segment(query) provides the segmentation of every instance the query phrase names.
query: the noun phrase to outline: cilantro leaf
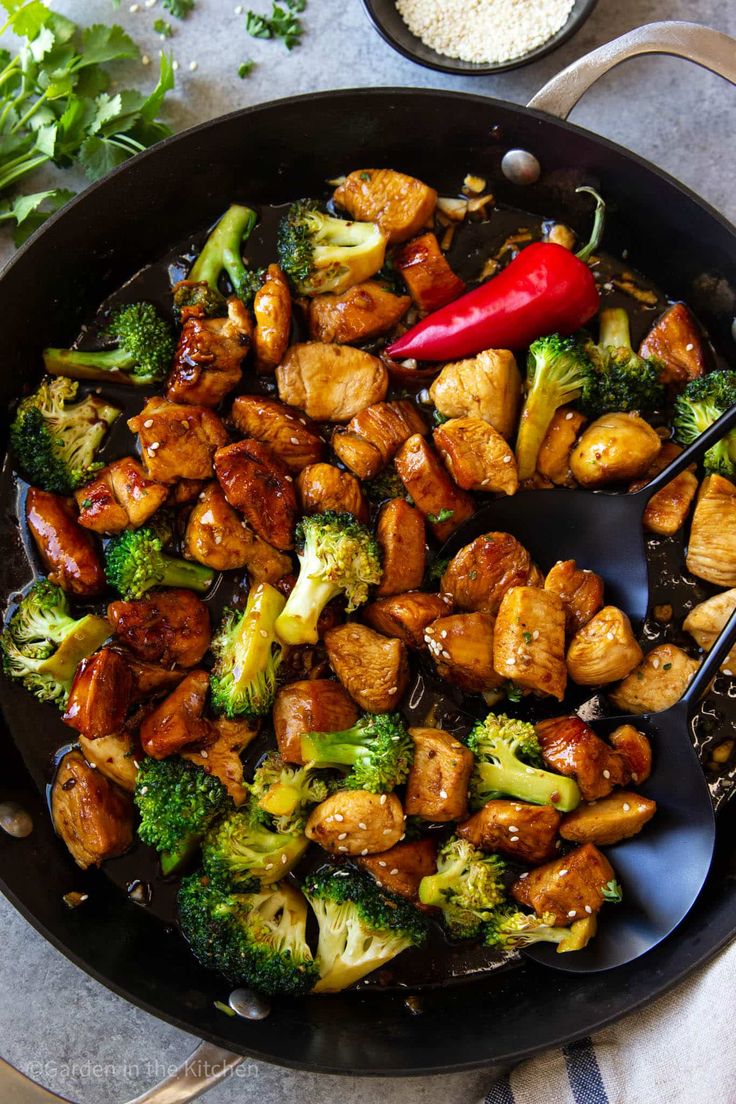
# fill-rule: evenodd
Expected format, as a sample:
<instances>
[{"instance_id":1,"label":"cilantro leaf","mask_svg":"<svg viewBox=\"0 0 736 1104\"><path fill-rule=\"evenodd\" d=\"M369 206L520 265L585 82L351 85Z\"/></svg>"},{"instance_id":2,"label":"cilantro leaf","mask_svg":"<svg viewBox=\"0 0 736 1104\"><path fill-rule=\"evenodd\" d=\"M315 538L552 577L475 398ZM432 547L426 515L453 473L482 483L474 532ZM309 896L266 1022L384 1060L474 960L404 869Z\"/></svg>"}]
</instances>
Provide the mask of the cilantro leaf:
<instances>
[{"instance_id":1,"label":"cilantro leaf","mask_svg":"<svg viewBox=\"0 0 736 1104\"><path fill-rule=\"evenodd\" d=\"M79 151L79 163L90 180L95 181L100 179L113 169L119 166L130 156L130 152L108 138L91 135L84 140Z\"/></svg>"},{"instance_id":2,"label":"cilantro leaf","mask_svg":"<svg viewBox=\"0 0 736 1104\"><path fill-rule=\"evenodd\" d=\"M162 5L170 14L179 19L185 19L191 12L194 8L195 4L195 0L162 0Z\"/></svg>"},{"instance_id":3,"label":"cilantro leaf","mask_svg":"<svg viewBox=\"0 0 736 1104\"><path fill-rule=\"evenodd\" d=\"M153 26L154 32L165 38L170 38L173 34L173 30L170 23L168 23L164 18L159 18L154 21Z\"/></svg>"},{"instance_id":4,"label":"cilantro leaf","mask_svg":"<svg viewBox=\"0 0 736 1104\"><path fill-rule=\"evenodd\" d=\"M241 63L238 68L238 75L240 79L244 79L250 76L255 66L255 62L252 60L248 60Z\"/></svg>"},{"instance_id":5,"label":"cilantro leaf","mask_svg":"<svg viewBox=\"0 0 736 1104\"><path fill-rule=\"evenodd\" d=\"M252 11L246 12L246 31L251 37L263 39L269 39L273 36L269 21L264 17Z\"/></svg>"},{"instance_id":6,"label":"cilantro leaf","mask_svg":"<svg viewBox=\"0 0 736 1104\"><path fill-rule=\"evenodd\" d=\"M97 24L83 30L82 36L82 50L77 67L81 68L115 60L136 59L141 55L137 46L119 25L109 26Z\"/></svg>"}]
</instances>

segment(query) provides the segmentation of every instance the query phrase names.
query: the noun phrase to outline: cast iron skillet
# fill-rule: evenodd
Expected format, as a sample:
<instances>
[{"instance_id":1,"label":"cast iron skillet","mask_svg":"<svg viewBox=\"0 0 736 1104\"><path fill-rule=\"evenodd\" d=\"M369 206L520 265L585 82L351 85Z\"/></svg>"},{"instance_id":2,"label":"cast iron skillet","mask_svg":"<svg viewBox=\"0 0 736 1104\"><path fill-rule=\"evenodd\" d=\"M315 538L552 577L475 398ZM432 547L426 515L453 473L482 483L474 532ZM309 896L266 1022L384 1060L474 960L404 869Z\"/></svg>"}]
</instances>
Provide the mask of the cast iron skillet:
<instances>
[{"instance_id":1,"label":"cast iron skillet","mask_svg":"<svg viewBox=\"0 0 736 1104\"><path fill-rule=\"evenodd\" d=\"M731 332L736 294L736 229L681 185L619 147L560 120L596 78L630 55L657 52L689 57L736 82L736 46L731 38L697 25L669 23L639 29L581 59L532 100L532 110L476 96L431 91L366 89L300 97L236 113L175 137L129 163L75 201L20 251L0 280L5 362L0 381L0 409L7 410L23 382L37 377L40 347L69 340L106 294L195 228L211 223L231 201L274 203L321 191L324 181L357 164L396 167L448 188L468 169L486 176L501 203L560 218L584 231L586 216L573 189L581 182L598 184L610 203L607 249L618 256L626 248L633 268L659 278L672 298L685 298L700 316L722 354L734 356ZM717 859L701 899L678 931L644 958L613 973L565 976L530 962L476 981L422 993L419 1016L408 1007L399 991L358 993L275 1004L271 1015L258 1023L225 1016L212 1005L224 996L222 982L198 966L178 936L123 896L102 873L84 876L90 896L84 908L68 911L61 898L82 879L55 839L43 796L33 784L10 734L22 735L22 711L6 686L2 693L0 801L15 800L31 813L36 829L23 841L0 833L0 887L43 936L99 981L151 1013L209 1041L198 1056L226 1071L245 1054L294 1068L348 1074L428 1074L507 1064L588 1033L659 995L716 952L736 933L736 854L728 809L722 814ZM140 1100L187 1101L218 1079L218 1069L202 1065ZM525 190L503 177L500 160L510 148L532 151L544 168L540 180ZM14 518L0 526L0 563L17 561L20 551ZM4 1066L20 1100L59 1100Z\"/></svg>"}]
</instances>

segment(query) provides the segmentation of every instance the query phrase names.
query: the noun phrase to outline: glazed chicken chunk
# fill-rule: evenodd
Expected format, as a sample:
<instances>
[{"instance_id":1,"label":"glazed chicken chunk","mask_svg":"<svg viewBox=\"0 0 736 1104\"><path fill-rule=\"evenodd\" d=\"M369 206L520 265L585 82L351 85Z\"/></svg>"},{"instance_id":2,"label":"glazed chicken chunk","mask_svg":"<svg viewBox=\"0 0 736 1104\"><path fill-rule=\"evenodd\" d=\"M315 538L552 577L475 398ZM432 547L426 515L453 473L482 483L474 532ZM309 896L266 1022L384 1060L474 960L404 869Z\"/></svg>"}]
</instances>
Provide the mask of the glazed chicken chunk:
<instances>
[{"instance_id":1,"label":"glazed chicken chunk","mask_svg":"<svg viewBox=\"0 0 736 1104\"><path fill-rule=\"evenodd\" d=\"M211 635L209 612L204 602L188 589L169 588L152 592L142 599L129 601L117 600L108 605L107 616L119 641L144 662L157 664L168 668L173 666L192 667L199 663L209 646Z\"/></svg>"},{"instance_id":2,"label":"glazed chicken chunk","mask_svg":"<svg viewBox=\"0 0 736 1104\"><path fill-rule=\"evenodd\" d=\"M462 417L447 421L434 430L434 442L442 457L451 476L460 487L466 490L491 493L515 494L519 485L518 472L514 453L505 440L489 423L480 418Z\"/></svg>"},{"instance_id":3,"label":"glazed chicken chunk","mask_svg":"<svg viewBox=\"0 0 736 1104\"><path fill-rule=\"evenodd\" d=\"M229 504L241 513L258 536L282 551L292 548L297 512L297 502L293 478L283 464L274 456L269 447L258 441L246 439L218 449L214 458L215 473Z\"/></svg>"},{"instance_id":4,"label":"glazed chicken chunk","mask_svg":"<svg viewBox=\"0 0 736 1104\"><path fill-rule=\"evenodd\" d=\"M340 683L329 679L315 679L289 683L278 691L273 710L273 722L279 753L285 762L302 764L303 760L301 752L301 737L311 732L340 732L351 728L358 720L359 712L355 704Z\"/></svg>"},{"instance_id":5,"label":"glazed chicken chunk","mask_svg":"<svg viewBox=\"0 0 736 1104\"><path fill-rule=\"evenodd\" d=\"M586 421L585 415L564 405L556 411L548 428L539 450L537 461L537 471L543 477L558 486L575 486L575 480L570 468L570 458L577 438Z\"/></svg>"},{"instance_id":6,"label":"glazed chicken chunk","mask_svg":"<svg viewBox=\"0 0 736 1104\"><path fill-rule=\"evenodd\" d=\"M211 724L204 716L209 688L209 674L204 670L198 669L189 673L167 698L162 701L144 720L140 729L140 738L143 749L152 758L163 759L179 751L188 744L206 745L214 739L214 731Z\"/></svg>"},{"instance_id":7,"label":"glazed chicken chunk","mask_svg":"<svg viewBox=\"0 0 736 1104\"><path fill-rule=\"evenodd\" d=\"M133 698L134 688L133 676L124 658L118 653L109 648L104 648L93 655L82 660L78 667L73 680L63 717L64 722L92 741L119 731L122 727Z\"/></svg>"},{"instance_id":8,"label":"glazed chicken chunk","mask_svg":"<svg viewBox=\"0 0 736 1104\"><path fill-rule=\"evenodd\" d=\"M442 577L440 587L442 592L450 594L456 607L462 610L497 613L505 593L513 587L542 585L542 575L533 564L529 553L512 534L500 532L490 532L477 538L460 550L450 562Z\"/></svg>"},{"instance_id":9,"label":"glazed chicken chunk","mask_svg":"<svg viewBox=\"0 0 736 1104\"><path fill-rule=\"evenodd\" d=\"M620 753L630 774L631 781L641 784L650 777L652 766L652 749L648 738L631 724L625 724L616 728L610 736L610 742L616 751Z\"/></svg>"},{"instance_id":10,"label":"glazed chicken chunk","mask_svg":"<svg viewBox=\"0 0 736 1104\"><path fill-rule=\"evenodd\" d=\"M347 422L367 406L384 400L388 387L388 371L378 358L351 346L308 342L291 346L276 371L276 376L280 401L299 408L316 421Z\"/></svg>"},{"instance_id":11,"label":"glazed chicken chunk","mask_svg":"<svg viewBox=\"0 0 736 1104\"><path fill-rule=\"evenodd\" d=\"M496 619L493 638L493 665L499 675L514 682L518 686L563 700L567 683L567 670L565 662L565 607L560 597L551 591L535 587L513 587L504 594Z\"/></svg>"},{"instance_id":12,"label":"glazed chicken chunk","mask_svg":"<svg viewBox=\"0 0 736 1104\"><path fill-rule=\"evenodd\" d=\"M133 807L129 798L117 790L100 772L89 765L79 751L70 751L61 760L51 789L51 813L55 829L66 845L77 865L84 870L92 866L100 866L104 860L123 854L133 843Z\"/></svg>"},{"instance_id":13,"label":"glazed chicken chunk","mask_svg":"<svg viewBox=\"0 0 736 1104\"><path fill-rule=\"evenodd\" d=\"M606 605L588 621L573 637L567 652L567 665L570 678L579 685L591 686L609 683L627 677L643 657L643 652L634 636L629 617L616 607Z\"/></svg>"},{"instance_id":14,"label":"glazed chicken chunk","mask_svg":"<svg viewBox=\"0 0 736 1104\"><path fill-rule=\"evenodd\" d=\"M365 169L351 172L337 188L334 194L334 201L356 220L377 223L390 243L406 241L428 223L434 213L437 201L437 192L414 177L389 169Z\"/></svg>"},{"instance_id":15,"label":"glazed chicken chunk","mask_svg":"<svg viewBox=\"0 0 736 1104\"><path fill-rule=\"evenodd\" d=\"M474 764L473 754L459 740L443 730L435 728L410 728L409 732L414 744L415 752L406 787L405 810L407 815L419 817L424 820L443 823L460 819L467 815L468 787Z\"/></svg>"},{"instance_id":16,"label":"glazed chicken chunk","mask_svg":"<svg viewBox=\"0 0 736 1104\"><path fill-rule=\"evenodd\" d=\"M140 755L136 741L130 731L124 730L92 739L80 733L79 744L84 757L89 764L101 772L107 779L131 794L135 789L138 771L136 755Z\"/></svg>"},{"instance_id":17,"label":"glazed chicken chunk","mask_svg":"<svg viewBox=\"0 0 736 1104\"><path fill-rule=\"evenodd\" d=\"M41 560L50 581L78 599L97 596L107 586L101 559L95 539L78 524L76 511L71 500L31 487L26 495L26 520Z\"/></svg>"},{"instance_id":18,"label":"glazed chicken chunk","mask_svg":"<svg viewBox=\"0 0 736 1104\"><path fill-rule=\"evenodd\" d=\"M311 339L321 342L343 344L360 343L389 332L407 312L411 303L409 296L394 294L375 280L356 285L341 294L323 294L310 299L308 309L308 324Z\"/></svg>"},{"instance_id":19,"label":"glazed chicken chunk","mask_svg":"<svg viewBox=\"0 0 736 1104\"><path fill-rule=\"evenodd\" d=\"M424 516L438 541L445 541L474 511L474 502L470 495L460 489L447 473L438 455L420 434L415 434L402 445L395 458L396 469L403 484L418 509Z\"/></svg>"},{"instance_id":20,"label":"glazed chicken chunk","mask_svg":"<svg viewBox=\"0 0 736 1104\"><path fill-rule=\"evenodd\" d=\"M297 478L296 485L301 508L304 514L324 513L329 511L346 512L353 514L365 525L369 519L369 509L359 481L355 476L331 464L319 463L304 468Z\"/></svg>"},{"instance_id":21,"label":"glazed chicken chunk","mask_svg":"<svg viewBox=\"0 0 736 1104\"><path fill-rule=\"evenodd\" d=\"M362 617L371 627L388 636L400 639L409 647L418 650L425 648L425 629L439 617L451 612L451 602L447 596L425 592L415 591L383 598L364 607L362 611Z\"/></svg>"},{"instance_id":22,"label":"glazed chicken chunk","mask_svg":"<svg viewBox=\"0 0 736 1104\"><path fill-rule=\"evenodd\" d=\"M213 476L213 457L216 450L227 443L228 435L220 418L207 407L169 402L158 396L149 398L141 413L128 420L128 426L132 432L138 434L142 459L148 475L151 479L167 484L174 483L181 479L207 480Z\"/></svg>"},{"instance_id":23,"label":"glazed chicken chunk","mask_svg":"<svg viewBox=\"0 0 736 1104\"><path fill-rule=\"evenodd\" d=\"M401 803L395 794L376 794L361 790L349 790L335 793L314 808L309 816L305 829L305 836L332 854L357 855L382 852L398 843L404 832L404 814Z\"/></svg>"},{"instance_id":24,"label":"glazed chicken chunk","mask_svg":"<svg viewBox=\"0 0 736 1104\"><path fill-rule=\"evenodd\" d=\"M430 396L438 411L447 418L477 417L486 421L508 440L516 431L522 389L521 376L513 354L507 350L487 350L472 358L445 365L430 388Z\"/></svg>"},{"instance_id":25,"label":"glazed chicken chunk","mask_svg":"<svg viewBox=\"0 0 736 1104\"><path fill-rule=\"evenodd\" d=\"M609 846L636 835L654 815L657 807L655 802L635 792L620 790L591 804L581 805L574 811L565 815L560 826L560 834L563 839L582 844L589 843L598 846Z\"/></svg>"},{"instance_id":26,"label":"glazed chicken chunk","mask_svg":"<svg viewBox=\"0 0 736 1104\"><path fill-rule=\"evenodd\" d=\"M545 765L563 775L575 778L584 799L590 801L607 796L615 786L627 784L630 777L627 761L621 753L613 749L604 741L584 722L574 715L545 719L535 726Z\"/></svg>"},{"instance_id":27,"label":"glazed chicken chunk","mask_svg":"<svg viewBox=\"0 0 736 1104\"><path fill-rule=\"evenodd\" d=\"M426 556L424 519L418 510L404 499L392 499L383 506L380 512L376 528L376 538L382 552L383 570L382 580L376 589L376 595L383 597L402 593L420 587L424 577Z\"/></svg>"},{"instance_id":28,"label":"glazed chicken chunk","mask_svg":"<svg viewBox=\"0 0 736 1104\"><path fill-rule=\"evenodd\" d=\"M427 232L404 245L394 256L393 261L394 267L400 272L419 311L426 313L436 310L462 295L466 289L466 285L453 271L441 250L434 232Z\"/></svg>"},{"instance_id":29,"label":"glazed chicken chunk","mask_svg":"<svg viewBox=\"0 0 736 1104\"><path fill-rule=\"evenodd\" d=\"M680 473L665 487L651 498L645 508L643 520L645 529L658 535L671 536L680 530L684 524L698 489L698 480L692 469ZM634 492L642 488L683 451L681 447L671 442L667 442L643 478L630 486L629 491Z\"/></svg>"},{"instance_id":30,"label":"glazed chicken chunk","mask_svg":"<svg viewBox=\"0 0 736 1104\"><path fill-rule=\"evenodd\" d=\"M186 557L219 571L247 568L251 579L256 583L264 582L273 583L291 570L291 559L258 536L229 504L219 484L209 483L188 518L182 549Z\"/></svg>"},{"instance_id":31,"label":"glazed chicken chunk","mask_svg":"<svg viewBox=\"0 0 736 1104\"><path fill-rule=\"evenodd\" d=\"M615 873L605 856L592 844L587 843L568 854L533 870L526 876L518 879L511 887L511 896L521 904L532 908L539 917L549 914L554 918L549 921L555 925L568 926L575 921L598 912L604 903L606 887L615 880Z\"/></svg>"},{"instance_id":32,"label":"glazed chicken chunk","mask_svg":"<svg viewBox=\"0 0 736 1104\"><path fill-rule=\"evenodd\" d=\"M253 339L256 369L261 374L272 374L286 353L290 340L292 308L290 291L286 278L278 265L272 264L267 267L265 280L255 295L253 303L253 312L256 324Z\"/></svg>"},{"instance_id":33,"label":"glazed chicken chunk","mask_svg":"<svg viewBox=\"0 0 736 1104\"><path fill-rule=\"evenodd\" d=\"M550 570L544 582L544 588L558 594L565 606L566 630L569 635L573 635L586 624L601 609L603 602L604 584L600 576L589 570L578 568L574 560L557 562Z\"/></svg>"},{"instance_id":34,"label":"glazed chicken chunk","mask_svg":"<svg viewBox=\"0 0 736 1104\"><path fill-rule=\"evenodd\" d=\"M692 522L686 560L688 570L694 575L718 586L727 587L736 587L736 484L718 474L706 476L701 485Z\"/></svg>"},{"instance_id":35,"label":"glazed chicken chunk","mask_svg":"<svg viewBox=\"0 0 736 1104\"><path fill-rule=\"evenodd\" d=\"M260 395L240 395L234 400L231 412L232 421L241 434L267 444L274 455L293 473L297 473L307 466L323 460L326 452L326 444L319 434L317 426L300 411L276 400Z\"/></svg>"},{"instance_id":36,"label":"glazed chicken chunk","mask_svg":"<svg viewBox=\"0 0 736 1104\"><path fill-rule=\"evenodd\" d=\"M680 648L672 644L663 644L652 649L641 662L608 696L621 713L633 714L655 712L669 708L680 699L699 667L699 662L691 658Z\"/></svg>"},{"instance_id":37,"label":"glazed chicken chunk","mask_svg":"<svg viewBox=\"0 0 736 1104\"><path fill-rule=\"evenodd\" d=\"M413 901L419 907L418 896L419 884L424 877L434 874L436 870L437 842L429 837L423 839L400 842L388 850L357 858L357 864L372 875L382 888L389 892Z\"/></svg>"},{"instance_id":38,"label":"glazed chicken chunk","mask_svg":"<svg viewBox=\"0 0 736 1104\"><path fill-rule=\"evenodd\" d=\"M398 639L386 637L363 625L352 622L327 631L324 639L330 663L337 676L356 703L364 710L375 713L387 712L396 708L407 687L409 675L406 645Z\"/></svg>"},{"instance_id":39,"label":"glazed chicken chunk","mask_svg":"<svg viewBox=\"0 0 736 1104\"><path fill-rule=\"evenodd\" d=\"M425 641L440 678L470 693L479 693L497 688L505 681L496 671L493 664L494 618L490 613L476 612L443 616L431 623L425 630Z\"/></svg>"},{"instance_id":40,"label":"glazed chicken chunk","mask_svg":"<svg viewBox=\"0 0 736 1104\"><path fill-rule=\"evenodd\" d=\"M676 303L667 309L647 335L640 348L640 355L644 358L655 357L663 363L664 369L660 379L667 384L681 389L691 380L700 377L707 371L710 359L702 332L690 310L682 303Z\"/></svg>"},{"instance_id":41,"label":"glazed chicken chunk","mask_svg":"<svg viewBox=\"0 0 736 1104\"><path fill-rule=\"evenodd\" d=\"M244 764L241 756L246 747L254 740L258 733L257 723L244 720L229 720L225 718L218 718L211 722L211 729L207 736L206 748L198 749L192 746L184 747L181 752L182 757L200 767L209 774L219 778L236 806L242 805L248 797L248 791L244 778Z\"/></svg>"},{"instance_id":42,"label":"glazed chicken chunk","mask_svg":"<svg viewBox=\"0 0 736 1104\"><path fill-rule=\"evenodd\" d=\"M505 800L490 800L483 808L457 827L457 835L467 840L475 847L489 853L499 851L521 861L535 864L542 863L553 857L561 814L551 806L541 806Z\"/></svg>"},{"instance_id":43,"label":"glazed chicken chunk","mask_svg":"<svg viewBox=\"0 0 736 1104\"><path fill-rule=\"evenodd\" d=\"M570 457L570 467L574 477L582 486L596 488L609 484L637 479L646 473L661 451L662 441L654 429L637 414L613 412L598 418L585 429Z\"/></svg>"},{"instance_id":44,"label":"glazed chicken chunk","mask_svg":"<svg viewBox=\"0 0 736 1104\"><path fill-rule=\"evenodd\" d=\"M214 407L241 382L242 364L251 346L253 334L253 322L247 309L239 298L231 297L227 304L227 317L203 318L192 316L186 318L183 324L174 358L172 369L167 382L166 398L172 402Z\"/></svg>"},{"instance_id":45,"label":"glazed chicken chunk","mask_svg":"<svg viewBox=\"0 0 736 1104\"><path fill-rule=\"evenodd\" d=\"M413 403L405 400L378 403L367 407L350 420L346 427L335 430L332 439L332 447L339 459L361 479L371 479L389 463L403 444L414 434L426 435L427 429L424 420Z\"/></svg>"},{"instance_id":46,"label":"glazed chicken chunk","mask_svg":"<svg viewBox=\"0 0 736 1104\"><path fill-rule=\"evenodd\" d=\"M127 528L139 528L166 502L169 488L147 478L141 465L131 457L124 457L103 468L94 479L76 492L75 497L79 511L79 524L86 528L102 534L116 534Z\"/></svg>"},{"instance_id":47,"label":"glazed chicken chunk","mask_svg":"<svg viewBox=\"0 0 736 1104\"><path fill-rule=\"evenodd\" d=\"M736 589L732 589L715 595L694 607L684 621L683 627L706 652L710 651L717 638L736 606ZM728 655L721 668L726 673L731 674L736 673L736 645Z\"/></svg>"}]
</instances>

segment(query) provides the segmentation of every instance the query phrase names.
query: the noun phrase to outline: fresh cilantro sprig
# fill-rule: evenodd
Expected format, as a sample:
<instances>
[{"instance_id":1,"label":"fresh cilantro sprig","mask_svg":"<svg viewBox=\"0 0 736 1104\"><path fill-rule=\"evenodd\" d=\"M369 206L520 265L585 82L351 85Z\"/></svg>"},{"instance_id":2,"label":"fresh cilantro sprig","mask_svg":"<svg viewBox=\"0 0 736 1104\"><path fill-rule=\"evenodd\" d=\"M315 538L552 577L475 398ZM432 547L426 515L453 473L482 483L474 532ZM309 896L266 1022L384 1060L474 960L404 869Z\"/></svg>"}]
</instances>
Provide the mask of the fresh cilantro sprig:
<instances>
[{"instance_id":1,"label":"fresh cilantro sprig","mask_svg":"<svg viewBox=\"0 0 736 1104\"><path fill-rule=\"evenodd\" d=\"M195 0L162 0L162 4L163 8L176 18L183 19L187 18L195 6Z\"/></svg>"},{"instance_id":2,"label":"fresh cilantro sprig","mask_svg":"<svg viewBox=\"0 0 736 1104\"><path fill-rule=\"evenodd\" d=\"M300 45L303 32L303 27L298 15L306 10L307 0L285 0L285 7L274 0L272 12L270 18L250 10L246 14L246 32L252 37L260 39L276 39L281 40L289 51Z\"/></svg>"},{"instance_id":3,"label":"fresh cilantro sprig","mask_svg":"<svg viewBox=\"0 0 736 1104\"><path fill-rule=\"evenodd\" d=\"M162 18L157 18L153 24L153 31L164 38L170 38L173 34L173 30L170 23Z\"/></svg>"}]
</instances>

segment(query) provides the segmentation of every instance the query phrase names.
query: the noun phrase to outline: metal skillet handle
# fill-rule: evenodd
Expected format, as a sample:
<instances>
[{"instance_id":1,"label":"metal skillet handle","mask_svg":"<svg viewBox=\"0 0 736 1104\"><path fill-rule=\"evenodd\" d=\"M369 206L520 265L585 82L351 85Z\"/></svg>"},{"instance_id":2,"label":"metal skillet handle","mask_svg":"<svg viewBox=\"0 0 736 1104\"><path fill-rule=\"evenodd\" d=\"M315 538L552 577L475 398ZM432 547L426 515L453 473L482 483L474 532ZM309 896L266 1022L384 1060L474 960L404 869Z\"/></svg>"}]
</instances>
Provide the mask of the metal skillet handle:
<instances>
[{"instance_id":1,"label":"metal skillet handle","mask_svg":"<svg viewBox=\"0 0 736 1104\"><path fill-rule=\"evenodd\" d=\"M605 44L573 63L552 79L530 100L527 106L565 120L579 100L590 87L617 65L631 58L647 54L663 54L681 57L705 68L736 84L736 39L716 30L699 24L681 21L664 21L641 26Z\"/></svg>"},{"instance_id":2,"label":"metal skillet handle","mask_svg":"<svg viewBox=\"0 0 736 1104\"><path fill-rule=\"evenodd\" d=\"M646 502L666 486L677 476L704 457L706 452L736 427L736 405L734 405L706 430L687 448L672 460L665 468L640 490L636 493Z\"/></svg>"}]
</instances>

